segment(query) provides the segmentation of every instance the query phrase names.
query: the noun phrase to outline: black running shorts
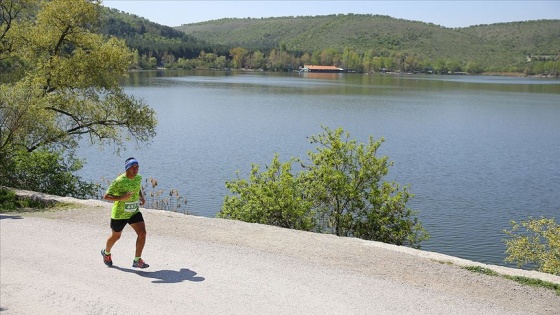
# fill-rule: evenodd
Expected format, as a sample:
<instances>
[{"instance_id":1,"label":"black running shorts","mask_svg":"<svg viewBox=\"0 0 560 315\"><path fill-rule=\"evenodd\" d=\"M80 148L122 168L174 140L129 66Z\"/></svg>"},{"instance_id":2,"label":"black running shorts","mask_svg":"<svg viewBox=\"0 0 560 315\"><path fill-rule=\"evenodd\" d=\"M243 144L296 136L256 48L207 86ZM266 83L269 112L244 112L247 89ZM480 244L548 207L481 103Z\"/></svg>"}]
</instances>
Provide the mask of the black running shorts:
<instances>
[{"instance_id":1,"label":"black running shorts","mask_svg":"<svg viewBox=\"0 0 560 315\"><path fill-rule=\"evenodd\" d=\"M121 232L127 224L132 224L145 221L144 220L141 211L137 211L131 218L127 219L111 219L111 221L110 226L113 231L117 232Z\"/></svg>"}]
</instances>

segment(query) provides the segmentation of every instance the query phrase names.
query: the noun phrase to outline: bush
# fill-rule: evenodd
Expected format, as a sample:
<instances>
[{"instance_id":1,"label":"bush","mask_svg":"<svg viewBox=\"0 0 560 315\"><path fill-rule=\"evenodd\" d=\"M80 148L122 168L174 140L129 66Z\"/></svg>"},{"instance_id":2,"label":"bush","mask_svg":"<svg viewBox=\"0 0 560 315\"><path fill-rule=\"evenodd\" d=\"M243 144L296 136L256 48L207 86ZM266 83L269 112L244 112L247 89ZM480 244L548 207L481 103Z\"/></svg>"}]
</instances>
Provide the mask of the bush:
<instances>
[{"instance_id":1,"label":"bush","mask_svg":"<svg viewBox=\"0 0 560 315\"><path fill-rule=\"evenodd\" d=\"M429 237L420 223L414 216L414 212L405 205L413 195L405 188L394 182L387 182L383 180L392 164L387 157L377 157L376 152L384 139L375 141L371 136L367 145L348 139L350 135L340 128L335 131L323 127L324 133L309 138L311 143L318 145L317 151L308 153L309 161L305 163L296 158L281 165L276 155L265 171L259 173L259 166L253 165L249 179L245 180L238 177L237 181L226 182L226 187L234 194L225 198L219 217L305 230L359 238L384 242L392 244L419 247L419 243ZM292 162L299 162L302 168L297 175L292 175Z\"/></svg>"},{"instance_id":2,"label":"bush","mask_svg":"<svg viewBox=\"0 0 560 315\"><path fill-rule=\"evenodd\" d=\"M505 262L515 262L519 267L529 264L536 264L538 271L558 275L560 275L560 226L556 224L553 218L540 218L542 219L529 218L528 220L519 222L511 221L512 229L503 231L511 238L504 241L507 248L506 252L507 256Z\"/></svg>"},{"instance_id":3,"label":"bush","mask_svg":"<svg viewBox=\"0 0 560 315\"><path fill-rule=\"evenodd\" d=\"M78 198L84 198L95 196L96 188L95 184L82 181L81 178L74 174L83 167L82 161L76 158L70 153L41 149L30 153L25 151L19 151L16 156L9 161L4 161L2 169L0 171L0 185L14 188L23 189L61 196L70 196Z\"/></svg>"},{"instance_id":4,"label":"bush","mask_svg":"<svg viewBox=\"0 0 560 315\"><path fill-rule=\"evenodd\" d=\"M6 189L0 188L0 212L16 211L23 208L45 208L45 204L28 198L21 198L16 195L13 191Z\"/></svg>"},{"instance_id":5,"label":"bush","mask_svg":"<svg viewBox=\"0 0 560 315\"><path fill-rule=\"evenodd\" d=\"M265 224L300 230L311 230L316 226L311 201L303 196L301 184L298 179L291 174L291 162L280 164L277 154L264 172L260 173L258 164L253 166L248 180L240 179L226 183L226 187L236 196L226 196L221 210L218 216L248 222Z\"/></svg>"}]
</instances>

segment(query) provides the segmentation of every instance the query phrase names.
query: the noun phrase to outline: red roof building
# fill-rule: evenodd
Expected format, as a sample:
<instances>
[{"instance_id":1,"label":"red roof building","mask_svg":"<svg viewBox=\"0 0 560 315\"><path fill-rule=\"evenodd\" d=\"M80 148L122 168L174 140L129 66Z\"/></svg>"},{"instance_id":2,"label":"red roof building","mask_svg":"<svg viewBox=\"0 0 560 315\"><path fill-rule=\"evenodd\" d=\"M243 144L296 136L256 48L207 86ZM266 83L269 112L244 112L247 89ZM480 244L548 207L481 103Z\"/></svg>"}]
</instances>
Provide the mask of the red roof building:
<instances>
[{"instance_id":1,"label":"red roof building","mask_svg":"<svg viewBox=\"0 0 560 315\"><path fill-rule=\"evenodd\" d=\"M328 66L308 65L304 65L304 67L300 69L302 70L300 71L307 72L326 72L330 73L337 72L342 72L345 70L344 69L334 66Z\"/></svg>"}]
</instances>

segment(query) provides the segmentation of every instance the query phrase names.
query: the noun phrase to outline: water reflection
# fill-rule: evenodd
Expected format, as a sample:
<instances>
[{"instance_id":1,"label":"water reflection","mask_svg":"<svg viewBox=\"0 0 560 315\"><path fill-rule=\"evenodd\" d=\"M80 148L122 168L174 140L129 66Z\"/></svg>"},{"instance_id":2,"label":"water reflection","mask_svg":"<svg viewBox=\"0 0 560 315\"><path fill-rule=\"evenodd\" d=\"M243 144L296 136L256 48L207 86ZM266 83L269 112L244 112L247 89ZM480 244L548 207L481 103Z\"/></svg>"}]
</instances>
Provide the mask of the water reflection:
<instances>
[{"instance_id":1,"label":"water reflection","mask_svg":"<svg viewBox=\"0 0 560 315\"><path fill-rule=\"evenodd\" d=\"M377 74L329 73L282 73L217 71L158 70L131 72L129 78L124 82L126 86L161 85L158 79L162 79L178 84L195 84L206 83L207 87L229 85L233 88L262 87L266 86L274 92L300 94L355 94L368 95L383 94L383 90L405 90L409 91L422 90L448 91L455 90L479 91L480 90L506 92L537 93L543 93L560 94L560 79L542 79L534 78L451 75L411 75Z\"/></svg>"}]
</instances>

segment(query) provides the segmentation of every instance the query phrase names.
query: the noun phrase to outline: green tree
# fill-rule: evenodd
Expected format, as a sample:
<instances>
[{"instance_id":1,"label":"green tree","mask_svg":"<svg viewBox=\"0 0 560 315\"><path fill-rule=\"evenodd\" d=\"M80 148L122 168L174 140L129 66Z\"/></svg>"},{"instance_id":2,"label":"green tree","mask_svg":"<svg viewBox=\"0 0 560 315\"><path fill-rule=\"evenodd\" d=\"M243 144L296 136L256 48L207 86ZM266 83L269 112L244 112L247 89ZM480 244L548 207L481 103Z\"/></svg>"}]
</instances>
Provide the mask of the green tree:
<instances>
[{"instance_id":1,"label":"green tree","mask_svg":"<svg viewBox=\"0 0 560 315\"><path fill-rule=\"evenodd\" d=\"M505 240L507 256L505 262L515 262L519 266L530 264L536 264L539 271L553 274L560 275L560 226L555 222L553 218L542 218L538 219L530 218L528 220L519 222L511 221L512 229L503 231L511 238Z\"/></svg>"},{"instance_id":2,"label":"green tree","mask_svg":"<svg viewBox=\"0 0 560 315\"><path fill-rule=\"evenodd\" d=\"M462 67L460 62L456 60L447 60L446 64L446 68L453 73L456 72L460 72L462 71Z\"/></svg>"},{"instance_id":3,"label":"green tree","mask_svg":"<svg viewBox=\"0 0 560 315\"><path fill-rule=\"evenodd\" d=\"M434 62L433 67L433 69L435 73L440 74L447 74L449 70L447 64L446 60L442 59L438 59Z\"/></svg>"},{"instance_id":4,"label":"green tree","mask_svg":"<svg viewBox=\"0 0 560 315\"><path fill-rule=\"evenodd\" d=\"M483 68L478 63L470 61L469 63L468 61L465 67L465 71L470 74L479 74L483 72Z\"/></svg>"},{"instance_id":5,"label":"green tree","mask_svg":"<svg viewBox=\"0 0 560 315\"><path fill-rule=\"evenodd\" d=\"M302 54L304 55L300 58L300 64L301 66L308 65L312 63L310 54L306 52L306 53Z\"/></svg>"},{"instance_id":6,"label":"green tree","mask_svg":"<svg viewBox=\"0 0 560 315\"><path fill-rule=\"evenodd\" d=\"M276 49L272 49L267 59L266 65L268 70L277 71L290 71L297 68L296 62L296 58L285 51L277 51Z\"/></svg>"},{"instance_id":7,"label":"green tree","mask_svg":"<svg viewBox=\"0 0 560 315\"><path fill-rule=\"evenodd\" d=\"M168 68L173 68L175 65L175 60L176 62L175 56L166 52L165 52L161 58L163 67Z\"/></svg>"},{"instance_id":8,"label":"green tree","mask_svg":"<svg viewBox=\"0 0 560 315\"><path fill-rule=\"evenodd\" d=\"M266 64L266 58L265 58L263 53L259 51L255 51L251 56L248 63L250 68L253 69L261 69L265 68Z\"/></svg>"},{"instance_id":9,"label":"green tree","mask_svg":"<svg viewBox=\"0 0 560 315\"><path fill-rule=\"evenodd\" d=\"M338 65L340 61L340 57L338 52L334 49L324 49L320 54L321 65Z\"/></svg>"},{"instance_id":10,"label":"green tree","mask_svg":"<svg viewBox=\"0 0 560 315\"><path fill-rule=\"evenodd\" d=\"M388 57L384 57L380 58L383 60L384 67L389 71L394 71L398 70L398 66L397 62L394 58Z\"/></svg>"},{"instance_id":11,"label":"green tree","mask_svg":"<svg viewBox=\"0 0 560 315\"><path fill-rule=\"evenodd\" d=\"M404 70L408 72L413 72L419 68L419 60L417 56L415 55L408 55L404 60Z\"/></svg>"},{"instance_id":12,"label":"green tree","mask_svg":"<svg viewBox=\"0 0 560 315\"><path fill-rule=\"evenodd\" d=\"M36 191L57 195L80 197L95 197L98 186L84 181L73 173L83 168L83 161L78 159L71 153L67 154L63 151L50 151L46 149L39 149L30 153L25 152L17 155L11 162L14 164L10 168L10 173L6 175L11 187L21 187L27 190Z\"/></svg>"},{"instance_id":13,"label":"green tree","mask_svg":"<svg viewBox=\"0 0 560 315\"><path fill-rule=\"evenodd\" d=\"M274 71L278 71L282 69L283 67L280 53L277 53L276 49L272 49L268 56L266 60L266 66L268 70Z\"/></svg>"},{"instance_id":14,"label":"green tree","mask_svg":"<svg viewBox=\"0 0 560 315\"><path fill-rule=\"evenodd\" d=\"M199 59L189 59L179 58L177 61L176 65L178 68L185 69L194 69L199 61Z\"/></svg>"},{"instance_id":15,"label":"green tree","mask_svg":"<svg viewBox=\"0 0 560 315\"><path fill-rule=\"evenodd\" d=\"M145 54L141 56L136 58L138 61L138 66L142 69L148 70L152 70L157 68L157 60L154 56L146 55Z\"/></svg>"},{"instance_id":16,"label":"green tree","mask_svg":"<svg viewBox=\"0 0 560 315\"><path fill-rule=\"evenodd\" d=\"M371 136L368 144L358 143L340 128L334 131L324 127L324 133L310 137L310 142L319 146L315 152L308 152L309 162L305 163L299 159L293 159L301 164L302 170L296 175L291 174L291 162L281 164L276 156L265 172L259 174L259 167L253 165L249 181L240 179L225 184L234 195L226 197L218 217L290 227L295 226L301 229L344 236L348 236L400 245L419 247L420 242L428 238L427 234L406 204L412 196L407 187L402 187L394 182L387 182L383 180L392 164L387 157L377 157L376 153L383 140L374 141Z\"/></svg>"},{"instance_id":17,"label":"green tree","mask_svg":"<svg viewBox=\"0 0 560 315\"><path fill-rule=\"evenodd\" d=\"M18 16L12 15L9 21L0 21L0 34L4 33L2 41L11 43L9 47L2 45L0 54L5 58L21 61L22 73L18 80L0 84L0 167L0 184L9 185L13 183L7 180L9 174L16 171L16 161L30 161L26 155L38 150L51 153L60 158L60 153L71 154L81 138L93 144L115 144L118 148L125 140L132 139L141 142L149 141L155 134L156 119L154 111L143 102L125 94L119 84L120 80L127 76L129 66L135 61L135 55L121 39L107 38L95 32L99 19L100 1L71 0L36 1L19 11ZM26 2L17 0L2 0L2 6L17 5Z\"/></svg>"},{"instance_id":18,"label":"green tree","mask_svg":"<svg viewBox=\"0 0 560 315\"><path fill-rule=\"evenodd\" d=\"M314 226L314 217L311 211L311 202L303 197L298 179L291 174L291 162L280 164L277 154L265 171L261 172L258 165L253 164L250 175L248 180L241 179L238 174L238 180L226 182L226 186L234 195L226 196L221 210L218 217L239 220L247 222L265 224L300 230L311 230Z\"/></svg>"},{"instance_id":19,"label":"green tree","mask_svg":"<svg viewBox=\"0 0 560 315\"><path fill-rule=\"evenodd\" d=\"M358 72L362 72L363 71L362 62L360 55L356 52L348 47L347 46L344 50L342 58L342 65L344 68Z\"/></svg>"},{"instance_id":20,"label":"green tree","mask_svg":"<svg viewBox=\"0 0 560 315\"><path fill-rule=\"evenodd\" d=\"M212 68L221 70L226 68L228 64L228 61L225 56L220 56L216 58L212 65Z\"/></svg>"},{"instance_id":21,"label":"green tree","mask_svg":"<svg viewBox=\"0 0 560 315\"><path fill-rule=\"evenodd\" d=\"M311 57L311 59L310 61L312 65L321 65L321 55L322 53L319 49L318 51L314 51Z\"/></svg>"},{"instance_id":22,"label":"green tree","mask_svg":"<svg viewBox=\"0 0 560 315\"><path fill-rule=\"evenodd\" d=\"M363 71L368 73L372 71L376 71L374 68L373 63L373 59L375 55L373 50L371 49L370 49L365 52L363 57L362 60L362 67Z\"/></svg>"},{"instance_id":23,"label":"green tree","mask_svg":"<svg viewBox=\"0 0 560 315\"><path fill-rule=\"evenodd\" d=\"M21 0L15 1L17 0L7 1L0 1L0 59L3 59L9 56L17 39L12 36L7 35L17 22L18 16L23 15L26 10L30 10L32 5L32 1L28 0L27 1Z\"/></svg>"},{"instance_id":24,"label":"green tree","mask_svg":"<svg viewBox=\"0 0 560 315\"><path fill-rule=\"evenodd\" d=\"M560 70L559 65L560 65L560 61L554 62L556 61L549 60L544 63L544 70L545 74L553 76L558 76Z\"/></svg>"},{"instance_id":25,"label":"green tree","mask_svg":"<svg viewBox=\"0 0 560 315\"><path fill-rule=\"evenodd\" d=\"M350 134L339 128L334 131L324 127L324 133L310 137L310 143L318 145L317 151L308 153L311 164L305 167L306 196L313 196L315 210L321 219L323 232L331 232L340 236L352 236L364 239L380 241L393 244L417 247L422 240L426 239L427 235L411 209L407 208L406 204L413 195L408 191L408 187L402 187L394 182L387 182L383 180L392 164L387 157L376 157L377 151L384 139L375 141L372 136L366 145L350 139Z\"/></svg>"},{"instance_id":26,"label":"green tree","mask_svg":"<svg viewBox=\"0 0 560 315\"><path fill-rule=\"evenodd\" d=\"M371 67L372 71L376 72L380 72L381 70L385 68L386 70L385 59L386 58L377 56L372 58L372 62Z\"/></svg>"},{"instance_id":27,"label":"green tree","mask_svg":"<svg viewBox=\"0 0 560 315\"><path fill-rule=\"evenodd\" d=\"M230 52L232 59L232 67L236 69L243 68L245 65L246 60L245 60L248 54L248 50L244 48L240 47L235 47L230 50Z\"/></svg>"}]
</instances>

